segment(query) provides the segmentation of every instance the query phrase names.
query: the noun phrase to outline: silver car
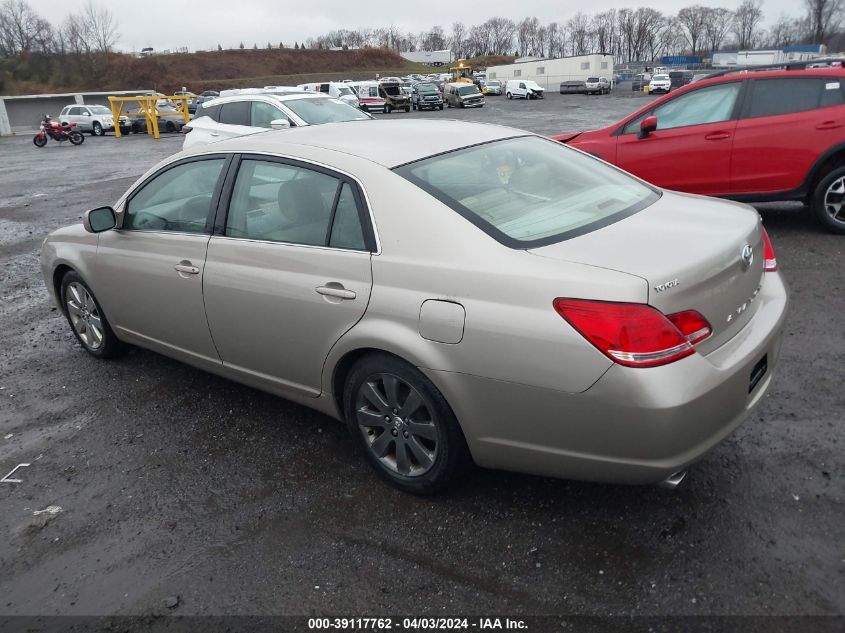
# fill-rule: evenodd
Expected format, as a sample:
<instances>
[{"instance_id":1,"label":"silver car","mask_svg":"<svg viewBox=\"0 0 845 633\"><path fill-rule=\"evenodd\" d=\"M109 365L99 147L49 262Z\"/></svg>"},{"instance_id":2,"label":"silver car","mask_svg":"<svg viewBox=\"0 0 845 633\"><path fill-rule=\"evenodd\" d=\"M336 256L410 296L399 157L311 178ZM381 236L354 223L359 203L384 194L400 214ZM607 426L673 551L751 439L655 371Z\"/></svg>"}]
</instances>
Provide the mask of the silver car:
<instances>
[{"instance_id":1,"label":"silver car","mask_svg":"<svg viewBox=\"0 0 845 633\"><path fill-rule=\"evenodd\" d=\"M267 132L200 147L168 158L140 178L113 206L87 211L82 224L54 231L43 243L41 259L46 285L83 347L96 358L113 357L127 344L141 346L313 408L345 422L375 470L400 489L431 493L453 479L470 459L480 466L567 478L628 483L678 483L688 467L732 432L763 398L777 365L788 295L758 213L742 204L659 190L595 158L539 136L506 127L450 121L402 120L331 124Z\"/></svg>"}]
</instances>

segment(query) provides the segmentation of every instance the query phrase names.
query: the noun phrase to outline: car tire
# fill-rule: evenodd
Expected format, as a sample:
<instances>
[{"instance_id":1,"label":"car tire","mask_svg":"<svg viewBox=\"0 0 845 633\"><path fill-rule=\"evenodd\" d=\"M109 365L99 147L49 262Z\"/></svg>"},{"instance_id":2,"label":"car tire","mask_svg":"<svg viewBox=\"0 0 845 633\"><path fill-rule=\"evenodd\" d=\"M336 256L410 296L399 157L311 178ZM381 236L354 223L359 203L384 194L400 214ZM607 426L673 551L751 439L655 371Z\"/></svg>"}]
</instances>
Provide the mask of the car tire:
<instances>
[{"instance_id":1,"label":"car tire","mask_svg":"<svg viewBox=\"0 0 845 633\"><path fill-rule=\"evenodd\" d=\"M174 133L176 130L176 125L171 121L167 121L165 125L165 132L170 133Z\"/></svg>"},{"instance_id":2,"label":"car tire","mask_svg":"<svg viewBox=\"0 0 845 633\"><path fill-rule=\"evenodd\" d=\"M419 370L395 356L380 352L367 355L357 362L346 378L343 394L343 412L354 441L370 464L384 480L403 491L422 495L435 493L448 484L468 464L468 451L465 439L453 411L435 385Z\"/></svg>"},{"instance_id":3,"label":"car tire","mask_svg":"<svg viewBox=\"0 0 845 633\"><path fill-rule=\"evenodd\" d=\"M101 307L90 288L78 273L69 270L62 279L60 287L60 294L63 311L76 338L85 350L94 357L103 359L114 357L123 350L123 344L115 335Z\"/></svg>"},{"instance_id":4,"label":"car tire","mask_svg":"<svg viewBox=\"0 0 845 633\"><path fill-rule=\"evenodd\" d=\"M444 107L441 103L439 106L439 110L441 110L441 112L444 108Z\"/></svg>"},{"instance_id":5,"label":"car tire","mask_svg":"<svg viewBox=\"0 0 845 633\"><path fill-rule=\"evenodd\" d=\"M416 104L412 104L412 108L415 112L416 111L418 110L418 106Z\"/></svg>"},{"instance_id":6,"label":"car tire","mask_svg":"<svg viewBox=\"0 0 845 633\"><path fill-rule=\"evenodd\" d=\"M94 121L92 125L92 130L91 132L92 136L103 136L105 133L102 126L98 121Z\"/></svg>"},{"instance_id":7,"label":"car tire","mask_svg":"<svg viewBox=\"0 0 845 633\"><path fill-rule=\"evenodd\" d=\"M818 183L815 188L811 202L811 207L817 219L828 231L839 234L845 234L845 166L840 166L826 174Z\"/></svg>"},{"instance_id":8,"label":"car tire","mask_svg":"<svg viewBox=\"0 0 845 633\"><path fill-rule=\"evenodd\" d=\"M408 113L410 112L410 107L408 106L407 105L404 109L405 112Z\"/></svg>"},{"instance_id":9,"label":"car tire","mask_svg":"<svg viewBox=\"0 0 845 633\"><path fill-rule=\"evenodd\" d=\"M392 111L392 106L388 105L386 105L384 110L385 114L390 114Z\"/></svg>"},{"instance_id":10,"label":"car tire","mask_svg":"<svg viewBox=\"0 0 845 633\"><path fill-rule=\"evenodd\" d=\"M508 99L512 99L513 98L511 93L509 92L507 93L506 94L506 95Z\"/></svg>"}]
</instances>

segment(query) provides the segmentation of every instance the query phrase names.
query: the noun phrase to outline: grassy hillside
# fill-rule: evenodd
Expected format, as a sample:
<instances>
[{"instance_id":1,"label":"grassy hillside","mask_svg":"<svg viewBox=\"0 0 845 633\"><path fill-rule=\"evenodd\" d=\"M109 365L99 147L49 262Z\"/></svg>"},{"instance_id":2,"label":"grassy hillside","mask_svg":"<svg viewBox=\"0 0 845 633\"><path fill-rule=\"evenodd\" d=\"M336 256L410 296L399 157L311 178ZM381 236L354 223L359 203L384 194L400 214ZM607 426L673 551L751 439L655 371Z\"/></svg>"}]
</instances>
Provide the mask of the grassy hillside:
<instances>
[{"instance_id":1,"label":"grassy hillside","mask_svg":"<svg viewBox=\"0 0 845 633\"><path fill-rule=\"evenodd\" d=\"M22 94L50 92L126 90L136 88L152 88L164 93L169 93L184 86L197 93L209 89L272 85L293 85L310 81L372 78L376 75L402 75L415 72L424 73L445 70L408 62L391 49L364 49L349 51L274 49L239 49L233 50L164 55L141 58L123 54L114 54L82 59L70 56L37 56L0 60L0 94ZM467 61L477 67L511 62L513 57L479 57Z\"/></svg>"}]
</instances>

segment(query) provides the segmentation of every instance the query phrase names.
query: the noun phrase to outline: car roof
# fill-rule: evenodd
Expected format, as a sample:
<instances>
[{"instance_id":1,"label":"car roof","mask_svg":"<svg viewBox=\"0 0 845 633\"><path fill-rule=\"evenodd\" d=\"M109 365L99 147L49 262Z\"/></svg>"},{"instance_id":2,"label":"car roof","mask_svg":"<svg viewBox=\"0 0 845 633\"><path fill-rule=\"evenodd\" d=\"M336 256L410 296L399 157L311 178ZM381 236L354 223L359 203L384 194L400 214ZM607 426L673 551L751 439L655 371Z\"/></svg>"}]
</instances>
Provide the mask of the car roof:
<instances>
[{"instance_id":1,"label":"car roof","mask_svg":"<svg viewBox=\"0 0 845 633\"><path fill-rule=\"evenodd\" d=\"M301 99L336 99L325 93L299 91L297 92L278 92L268 91L264 92L249 93L237 95L230 95L213 99L200 104L201 107L209 107L230 102L246 100L254 100L257 98L266 98L282 102Z\"/></svg>"},{"instance_id":2,"label":"car roof","mask_svg":"<svg viewBox=\"0 0 845 633\"><path fill-rule=\"evenodd\" d=\"M309 147L344 153L391 168L465 147L519 136L536 136L529 132L498 125L450 120L405 119L401 120L387 120L355 121L296 127L290 129L270 131L214 143L213 148L218 151L274 153L296 155L296 147ZM198 152L207 151L212 147L205 145L197 147Z\"/></svg>"}]
</instances>

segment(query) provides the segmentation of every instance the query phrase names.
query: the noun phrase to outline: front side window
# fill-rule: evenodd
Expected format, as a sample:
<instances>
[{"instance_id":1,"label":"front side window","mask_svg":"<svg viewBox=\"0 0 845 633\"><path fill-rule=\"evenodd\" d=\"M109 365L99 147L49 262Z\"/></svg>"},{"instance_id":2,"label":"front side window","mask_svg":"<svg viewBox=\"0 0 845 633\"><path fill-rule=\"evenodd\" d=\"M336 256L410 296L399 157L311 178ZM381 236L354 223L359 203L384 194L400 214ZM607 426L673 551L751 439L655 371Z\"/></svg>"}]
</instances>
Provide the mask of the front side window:
<instances>
[{"instance_id":1,"label":"front side window","mask_svg":"<svg viewBox=\"0 0 845 633\"><path fill-rule=\"evenodd\" d=\"M336 99L329 98L311 99L305 98L303 99L293 99L284 101L284 105L307 123L311 125L347 121L370 120L369 116L358 109Z\"/></svg>"},{"instance_id":2,"label":"front side window","mask_svg":"<svg viewBox=\"0 0 845 633\"><path fill-rule=\"evenodd\" d=\"M519 137L464 149L426 159L397 168L397 172L453 209L499 241L514 248L527 248L555 242L589 232L623 218L651 204L660 197L657 192L624 173L554 142L535 137Z\"/></svg>"},{"instance_id":3,"label":"front side window","mask_svg":"<svg viewBox=\"0 0 845 633\"><path fill-rule=\"evenodd\" d=\"M843 93L839 78L811 77L785 77L768 79L755 79L751 86L751 100L746 117L774 116L811 110L817 108L843 104Z\"/></svg>"},{"instance_id":4,"label":"front side window","mask_svg":"<svg viewBox=\"0 0 845 633\"><path fill-rule=\"evenodd\" d=\"M122 228L129 230L152 231L171 231L193 233L205 233L207 222L214 193L225 158L217 158L184 163L170 168L150 180L134 193L127 203Z\"/></svg>"},{"instance_id":5,"label":"front side window","mask_svg":"<svg viewBox=\"0 0 845 633\"><path fill-rule=\"evenodd\" d=\"M298 166L262 160L246 159L241 162L230 204L226 225L226 235L231 237L305 245L322 246L328 245L345 248L364 249L364 241L356 201L350 185L332 176Z\"/></svg>"},{"instance_id":6,"label":"front side window","mask_svg":"<svg viewBox=\"0 0 845 633\"><path fill-rule=\"evenodd\" d=\"M289 121L288 117L283 114L280 109L271 104L260 101L253 101L251 104L251 125L254 127L271 128L271 122L275 120L284 119Z\"/></svg>"},{"instance_id":7,"label":"front side window","mask_svg":"<svg viewBox=\"0 0 845 633\"><path fill-rule=\"evenodd\" d=\"M651 111L645 112L625 125L624 134L639 132L639 126L642 120L653 113L657 118L658 130L663 130L681 127L726 121L731 119L741 86L741 82L731 82L708 87L686 93L668 101Z\"/></svg>"}]
</instances>

